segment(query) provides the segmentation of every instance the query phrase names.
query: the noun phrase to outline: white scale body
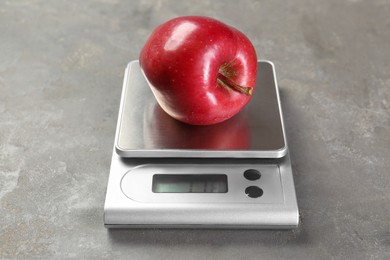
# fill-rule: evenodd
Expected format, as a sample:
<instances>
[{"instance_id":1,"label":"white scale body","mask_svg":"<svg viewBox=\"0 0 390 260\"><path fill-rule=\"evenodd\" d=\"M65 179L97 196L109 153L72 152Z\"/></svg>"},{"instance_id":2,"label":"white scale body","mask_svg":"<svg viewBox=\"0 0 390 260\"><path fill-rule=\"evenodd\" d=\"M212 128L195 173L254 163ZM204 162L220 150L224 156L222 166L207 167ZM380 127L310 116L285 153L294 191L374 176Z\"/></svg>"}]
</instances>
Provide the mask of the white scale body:
<instances>
[{"instance_id":1,"label":"white scale body","mask_svg":"<svg viewBox=\"0 0 390 260\"><path fill-rule=\"evenodd\" d=\"M139 66L138 61L132 61L126 68L119 112L117 128L104 209L104 223L107 228L260 228L290 229L299 225L299 215L289 154L285 132L274 66L270 61L258 61L257 86L251 101L239 114L220 124L208 126L191 126L175 120L166 114L158 105Z\"/></svg>"}]
</instances>

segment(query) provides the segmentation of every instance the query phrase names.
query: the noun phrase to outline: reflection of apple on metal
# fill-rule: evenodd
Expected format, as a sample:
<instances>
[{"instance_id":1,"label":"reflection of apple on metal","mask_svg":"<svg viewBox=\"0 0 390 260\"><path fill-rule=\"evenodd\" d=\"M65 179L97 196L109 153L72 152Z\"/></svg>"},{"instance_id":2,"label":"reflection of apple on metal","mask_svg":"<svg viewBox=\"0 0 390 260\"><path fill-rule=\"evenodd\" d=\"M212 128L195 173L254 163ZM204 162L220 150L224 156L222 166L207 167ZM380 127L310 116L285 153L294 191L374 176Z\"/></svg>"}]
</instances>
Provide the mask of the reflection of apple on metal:
<instances>
[{"instance_id":1,"label":"reflection of apple on metal","mask_svg":"<svg viewBox=\"0 0 390 260\"><path fill-rule=\"evenodd\" d=\"M194 125L209 125L218 123L226 120L237 114L249 101L255 88L257 68L257 57L254 47L246 36L236 29L208 17L188 16L173 19L161 25L154 30L140 53L140 64L157 101L165 112L177 120Z\"/></svg>"},{"instance_id":2,"label":"reflection of apple on metal","mask_svg":"<svg viewBox=\"0 0 390 260\"><path fill-rule=\"evenodd\" d=\"M197 149L220 150L246 150L250 148L251 140L247 115L246 113L240 113L229 119L219 124L204 126L196 126L183 123L174 119L164 112L158 104L154 103L149 106L145 111L144 118L144 136L158 136L159 138L151 140L144 140L145 146L148 149L163 147L167 149Z\"/></svg>"}]
</instances>

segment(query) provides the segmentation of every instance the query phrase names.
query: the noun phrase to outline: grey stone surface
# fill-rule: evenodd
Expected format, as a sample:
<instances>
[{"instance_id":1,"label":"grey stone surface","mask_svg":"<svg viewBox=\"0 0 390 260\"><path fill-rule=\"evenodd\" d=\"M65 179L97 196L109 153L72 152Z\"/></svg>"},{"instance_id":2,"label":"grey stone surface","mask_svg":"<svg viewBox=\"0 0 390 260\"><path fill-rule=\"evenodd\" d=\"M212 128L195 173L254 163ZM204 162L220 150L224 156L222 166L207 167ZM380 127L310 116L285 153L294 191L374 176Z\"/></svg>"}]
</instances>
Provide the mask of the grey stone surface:
<instances>
[{"instance_id":1,"label":"grey stone surface","mask_svg":"<svg viewBox=\"0 0 390 260\"><path fill-rule=\"evenodd\" d=\"M271 1L121 1L117 0L67 1L20 0L0 2L0 258L34 258L193 259L390 259L390 4L389 0ZM260 59L271 59L276 65L285 117L301 219L301 227L292 231L229 230L106 230L103 226L102 215L124 68L128 61L135 59L152 29L168 19L187 14L207 15L221 20L240 29L253 41Z\"/></svg>"}]
</instances>

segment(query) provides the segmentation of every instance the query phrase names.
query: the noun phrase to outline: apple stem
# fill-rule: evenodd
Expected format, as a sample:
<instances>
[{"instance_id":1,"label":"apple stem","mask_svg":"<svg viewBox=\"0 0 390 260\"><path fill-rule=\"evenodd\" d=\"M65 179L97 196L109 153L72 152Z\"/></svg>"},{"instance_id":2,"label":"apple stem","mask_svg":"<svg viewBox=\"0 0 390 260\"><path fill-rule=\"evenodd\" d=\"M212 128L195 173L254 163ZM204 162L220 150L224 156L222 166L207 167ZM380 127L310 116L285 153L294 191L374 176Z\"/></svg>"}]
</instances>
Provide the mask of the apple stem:
<instances>
[{"instance_id":1,"label":"apple stem","mask_svg":"<svg viewBox=\"0 0 390 260\"><path fill-rule=\"evenodd\" d=\"M249 87L244 87L236 83L232 80L221 73L219 71L218 75L217 80L221 82L223 85L228 87L234 90L244 94L248 96L251 96L253 92L253 88Z\"/></svg>"}]
</instances>

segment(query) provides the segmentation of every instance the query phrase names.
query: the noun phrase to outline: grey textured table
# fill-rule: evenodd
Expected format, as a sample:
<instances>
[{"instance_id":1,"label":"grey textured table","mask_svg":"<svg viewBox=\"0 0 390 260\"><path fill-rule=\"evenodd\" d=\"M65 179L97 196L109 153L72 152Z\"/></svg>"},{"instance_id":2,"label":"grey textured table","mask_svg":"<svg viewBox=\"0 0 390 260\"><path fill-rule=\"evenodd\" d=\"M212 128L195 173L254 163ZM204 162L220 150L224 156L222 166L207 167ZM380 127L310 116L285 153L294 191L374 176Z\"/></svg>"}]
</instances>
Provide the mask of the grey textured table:
<instances>
[{"instance_id":1,"label":"grey textured table","mask_svg":"<svg viewBox=\"0 0 390 260\"><path fill-rule=\"evenodd\" d=\"M111 0L89 1L23 1L0 1L0 258L63 258L206 259L390 259L390 4L389 0L311 1L128 1ZM285 117L301 219L300 228L291 231L233 230L107 230L103 227L102 215L124 68L128 61L135 59L152 29L168 19L185 14L200 14L214 17L238 28L247 34L257 49L259 58L272 60L276 65Z\"/></svg>"}]
</instances>

